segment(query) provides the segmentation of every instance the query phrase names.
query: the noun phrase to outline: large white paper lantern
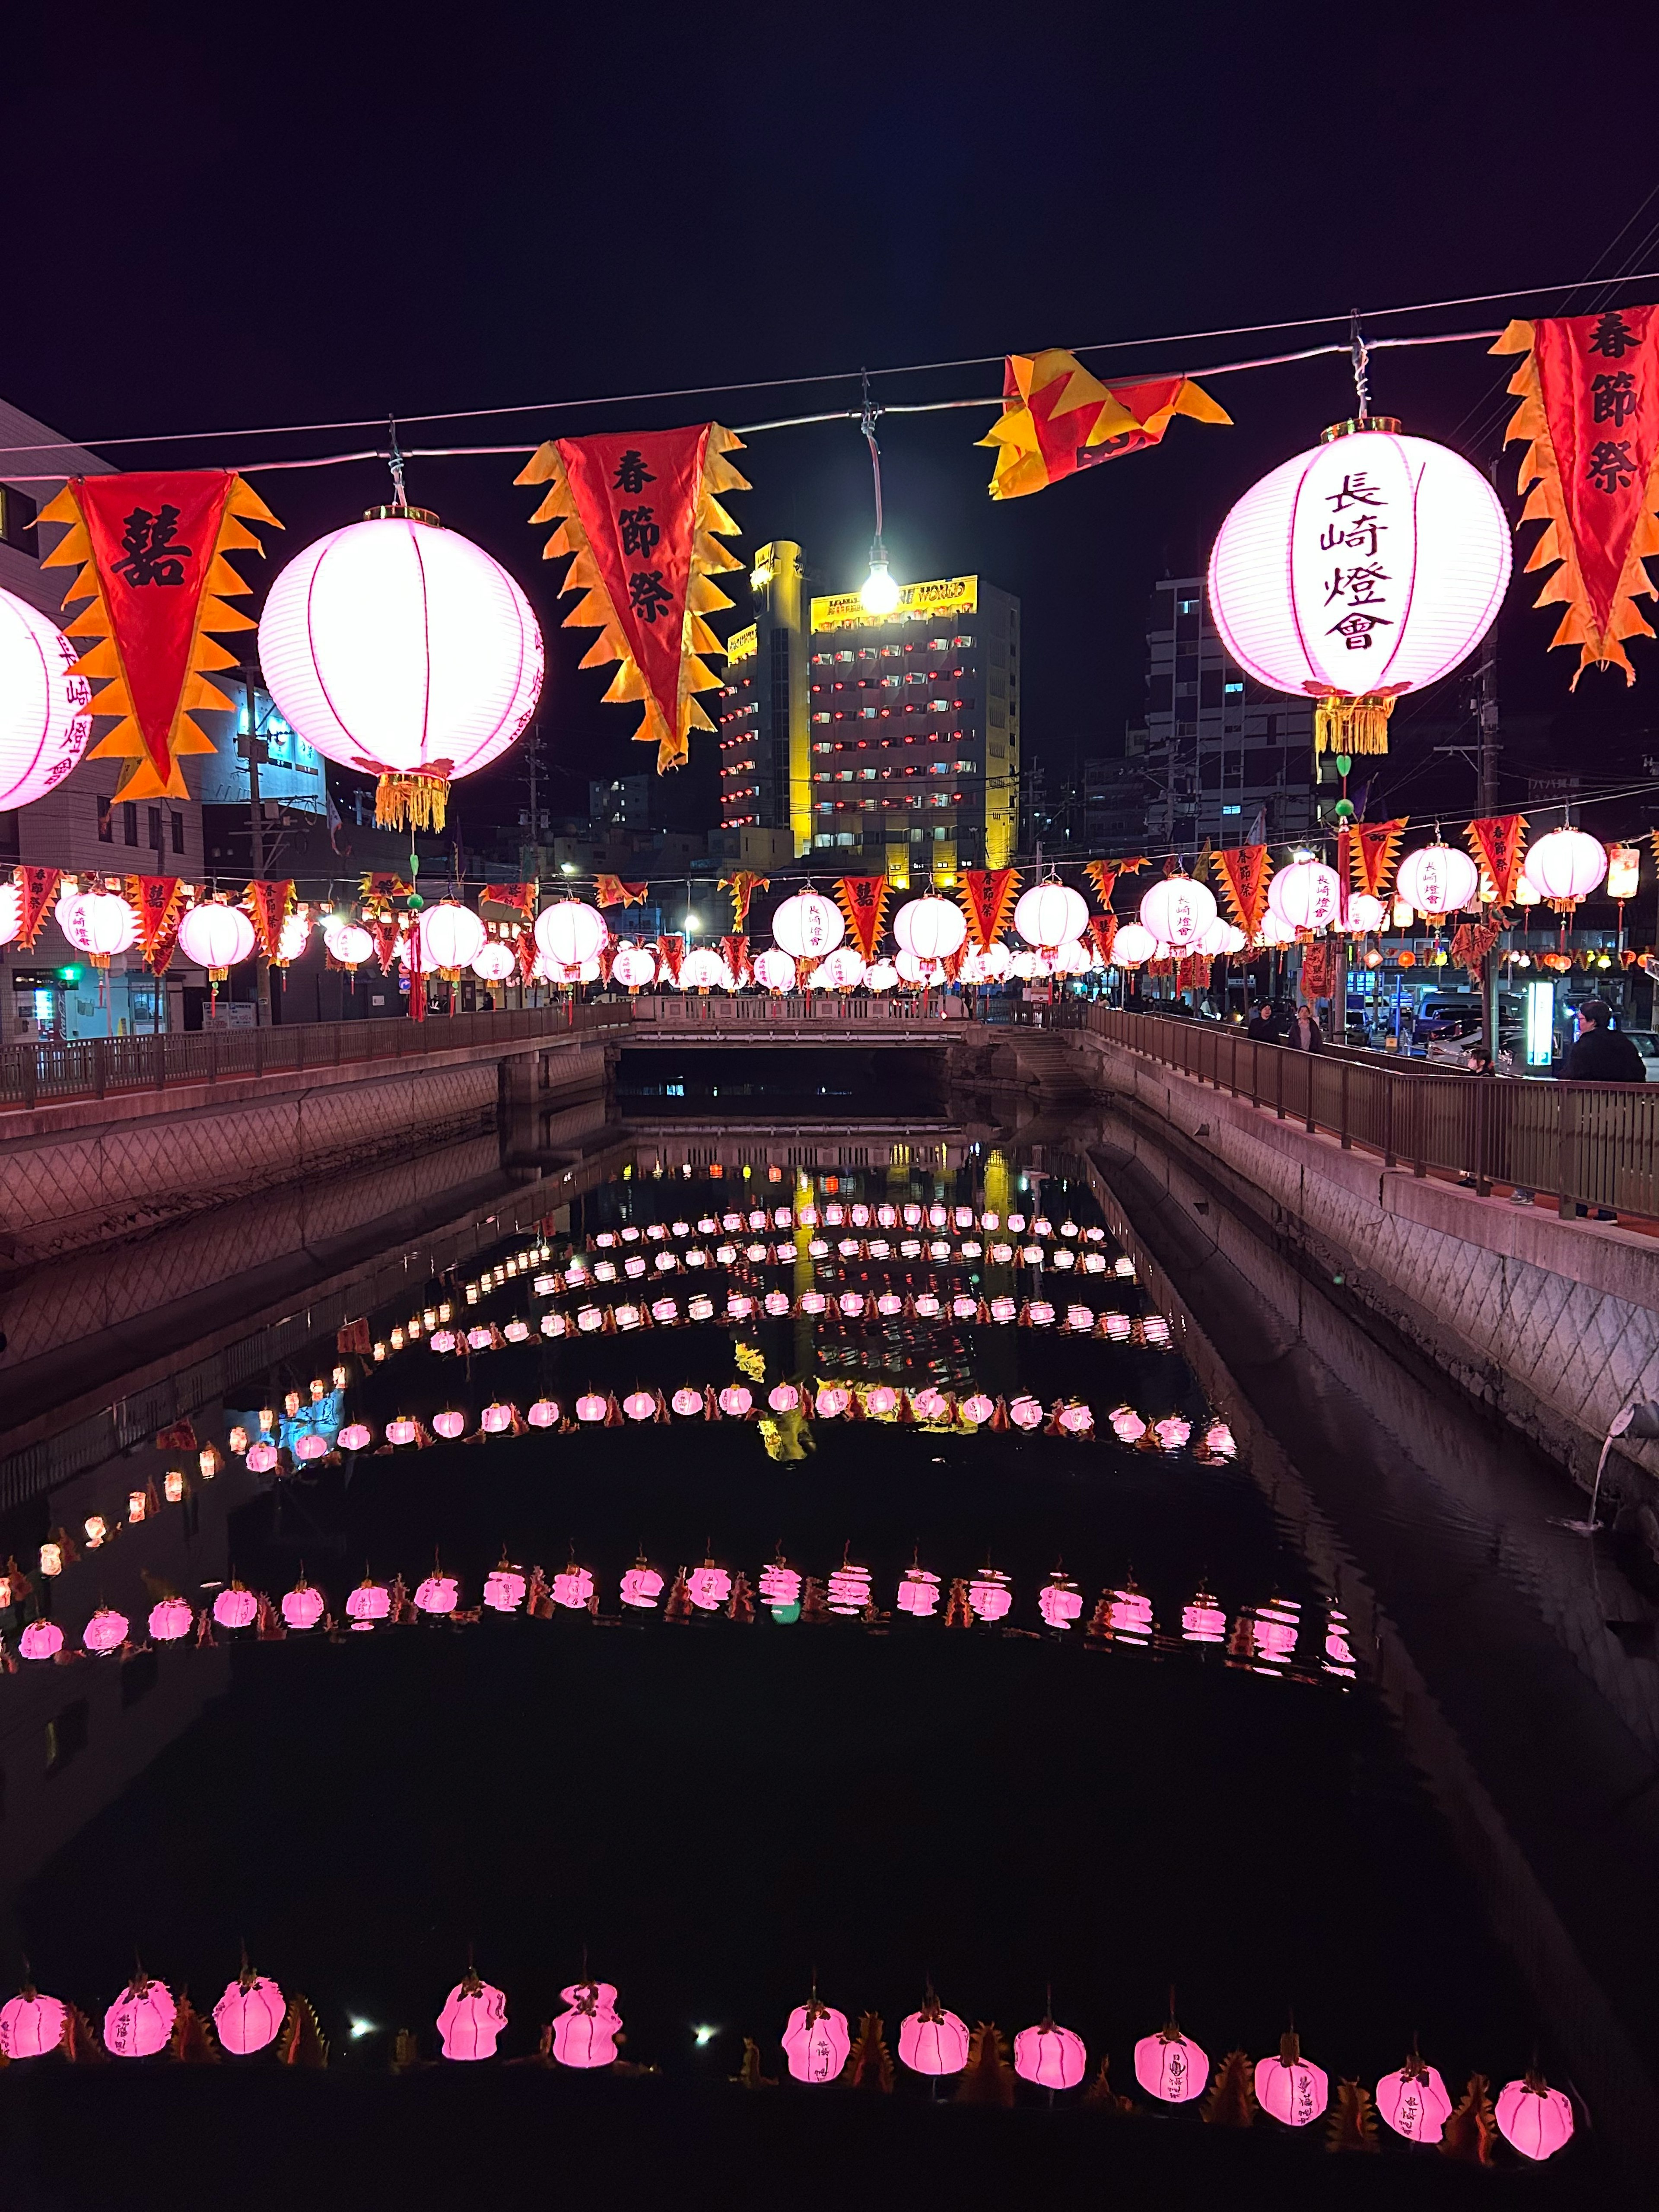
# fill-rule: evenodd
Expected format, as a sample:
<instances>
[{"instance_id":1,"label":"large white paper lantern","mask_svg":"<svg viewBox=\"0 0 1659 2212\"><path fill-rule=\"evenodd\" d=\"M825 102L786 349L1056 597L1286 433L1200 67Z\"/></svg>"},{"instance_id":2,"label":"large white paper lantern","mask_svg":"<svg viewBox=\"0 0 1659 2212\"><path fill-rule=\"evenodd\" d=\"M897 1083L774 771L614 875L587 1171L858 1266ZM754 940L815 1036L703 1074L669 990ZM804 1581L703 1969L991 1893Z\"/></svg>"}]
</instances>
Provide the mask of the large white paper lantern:
<instances>
[{"instance_id":1,"label":"large white paper lantern","mask_svg":"<svg viewBox=\"0 0 1659 2212\"><path fill-rule=\"evenodd\" d=\"M1054 879L1032 887L1022 895L1016 905L1014 918L1015 929L1025 944L1037 949L1052 949L1082 936L1088 922L1087 904L1079 893Z\"/></svg>"},{"instance_id":2,"label":"large white paper lantern","mask_svg":"<svg viewBox=\"0 0 1659 2212\"><path fill-rule=\"evenodd\" d=\"M1388 716L1396 696L1421 690L1464 661L1489 629L1510 581L1510 533L1502 507L1486 478L1455 452L1378 421L1378 427L1339 434L1281 465L1249 490L1225 518L1212 553L1208 580L1212 614L1231 656L1262 684L1279 691L1316 699L1316 749L1352 754L1386 751Z\"/></svg>"},{"instance_id":3,"label":"large white paper lantern","mask_svg":"<svg viewBox=\"0 0 1659 2212\"><path fill-rule=\"evenodd\" d=\"M0 589L0 810L15 809L40 799L81 761L91 728L89 679L69 673L77 658L76 649L49 618L10 592Z\"/></svg>"},{"instance_id":4,"label":"large white paper lantern","mask_svg":"<svg viewBox=\"0 0 1659 2212\"><path fill-rule=\"evenodd\" d=\"M1274 948L1281 947L1295 943L1296 928L1270 909L1263 915L1255 941L1260 945Z\"/></svg>"},{"instance_id":5,"label":"large white paper lantern","mask_svg":"<svg viewBox=\"0 0 1659 2212\"><path fill-rule=\"evenodd\" d=\"M642 947L627 945L617 952L612 964L612 977L628 989L634 990L650 985L656 978L657 963L652 952Z\"/></svg>"},{"instance_id":6,"label":"large white paper lantern","mask_svg":"<svg viewBox=\"0 0 1659 2212\"><path fill-rule=\"evenodd\" d=\"M893 934L899 947L927 961L943 961L961 950L967 935L967 921L960 908L951 901L927 895L909 901L899 908L893 919Z\"/></svg>"},{"instance_id":7,"label":"large white paper lantern","mask_svg":"<svg viewBox=\"0 0 1659 2212\"><path fill-rule=\"evenodd\" d=\"M15 941L21 930L22 916L21 892L15 880L0 880L0 946Z\"/></svg>"},{"instance_id":8,"label":"large white paper lantern","mask_svg":"<svg viewBox=\"0 0 1659 2212\"><path fill-rule=\"evenodd\" d=\"M374 952L374 939L369 931L357 923L347 921L330 926L324 933L325 946L331 957L339 965L354 969Z\"/></svg>"},{"instance_id":9,"label":"large white paper lantern","mask_svg":"<svg viewBox=\"0 0 1659 2212\"><path fill-rule=\"evenodd\" d=\"M1317 931L1336 924L1339 914L1340 885L1336 872L1324 863L1310 859L1291 862L1277 871L1269 883L1267 896L1269 912L1293 935L1297 931Z\"/></svg>"},{"instance_id":10,"label":"large white paper lantern","mask_svg":"<svg viewBox=\"0 0 1659 2212\"><path fill-rule=\"evenodd\" d=\"M276 577L258 629L260 665L273 701L290 727L333 761L377 776L376 822L394 825L442 828L448 782L481 769L507 749L530 720L541 688L544 652L535 616L515 580L483 550L417 509L374 516L332 532L307 547Z\"/></svg>"},{"instance_id":11,"label":"large white paper lantern","mask_svg":"<svg viewBox=\"0 0 1659 2212\"><path fill-rule=\"evenodd\" d=\"M1053 973L1061 975L1076 975L1087 973L1092 963L1091 951L1079 940L1073 939L1057 948L1051 959Z\"/></svg>"},{"instance_id":12,"label":"large white paper lantern","mask_svg":"<svg viewBox=\"0 0 1659 2212\"><path fill-rule=\"evenodd\" d=\"M511 946L499 938L487 940L471 963L472 971L480 979L489 982L504 982L515 974L518 961Z\"/></svg>"},{"instance_id":13,"label":"large white paper lantern","mask_svg":"<svg viewBox=\"0 0 1659 2212\"><path fill-rule=\"evenodd\" d=\"M441 970L453 975L471 966L484 946L487 934L484 923L471 909L453 902L441 902L421 910L418 923L422 963L426 971Z\"/></svg>"},{"instance_id":14,"label":"large white paper lantern","mask_svg":"<svg viewBox=\"0 0 1659 2212\"><path fill-rule=\"evenodd\" d=\"M678 986L683 990L706 990L716 988L732 988L732 976L726 963L718 953L708 948L696 948L686 953L681 963Z\"/></svg>"},{"instance_id":15,"label":"large white paper lantern","mask_svg":"<svg viewBox=\"0 0 1659 2212\"><path fill-rule=\"evenodd\" d=\"M866 963L855 947L843 945L824 958L813 973L812 982L817 987L846 988L858 984L865 974Z\"/></svg>"},{"instance_id":16,"label":"large white paper lantern","mask_svg":"<svg viewBox=\"0 0 1659 2212\"><path fill-rule=\"evenodd\" d=\"M1139 921L1156 937L1180 949L1195 948L1206 928L1218 918L1215 897L1204 884L1179 873L1154 884L1143 896L1139 907Z\"/></svg>"},{"instance_id":17,"label":"large white paper lantern","mask_svg":"<svg viewBox=\"0 0 1659 2212\"><path fill-rule=\"evenodd\" d=\"M66 938L97 965L106 966L111 958L128 950L137 939L137 919L125 898L96 890L74 893L58 902L54 916Z\"/></svg>"},{"instance_id":18,"label":"large white paper lantern","mask_svg":"<svg viewBox=\"0 0 1659 2212\"><path fill-rule=\"evenodd\" d=\"M1363 934L1379 931L1385 927L1388 921L1388 909L1383 902L1368 894L1351 893L1347 903L1346 928L1354 934Z\"/></svg>"},{"instance_id":19,"label":"large white paper lantern","mask_svg":"<svg viewBox=\"0 0 1659 2212\"><path fill-rule=\"evenodd\" d=\"M1480 874L1471 857L1457 848L1437 842L1408 853L1400 864L1396 877L1396 896L1421 915L1437 918L1476 902Z\"/></svg>"},{"instance_id":20,"label":"large white paper lantern","mask_svg":"<svg viewBox=\"0 0 1659 2212\"><path fill-rule=\"evenodd\" d=\"M793 989L796 978L796 964L793 955L774 946L761 952L753 961L753 972L757 982L766 989L781 993Z\"/></svg>"},{"instance_id":21,"label":"large white paper lantern","mask_svg":"<svg viewBox=\"0 0 1659 2212\"><path fill-rule=\"evenodd\" d=\"M596 957L608 939L608 927L599 911L579 901L572 900L555 903L543 910L533 927L537 946L549 959L569 967Z\"/></svg>"},{"instance_id":22,"label":"large white paper lantern","mask_svg":"<svg viewBox=\"0 0 1659 2212\"><path fill-rule=\"evenodd\" d=\"M834 901L811 890L805 890L781 902L771 920L774 937L779 947L797 958L825 957L842 943L845 934L844 919Z\"/></svg>"},{"instance_id":23,"label":"large white paper lantern","mask_svg":"<svg viewBox=\"0 0 1659 2212\"><path fill-rule=\"evenodd\" d=\"M1137 968L1157 956L1158 943L1152 932L1139 923L1129 922L1121 926L1116 932L1113 942L1112 963L1121 968Z\"/></svg>"},{"instance_id":24,"label":"large white paper lantern","mask_svg":"<svg viewBox=\"0 0 1659 2212\"><path fill-rule=\"evenodd\" d=\"M1598 840L1581 830L1565 827L1536 839L1526 854L1522 873L1542 899L1560 908L1569 908L1596 889L1607 876L1607 852Z\"/></svg>"},{"instance_id":25,"label":"large white paper lantern","mask_svg":"<svg viewBox=\"0 0 1659 2212\"><path fill-rule=\"evenodd\" d=\"M1191 948L1197 954L1212 958L1231 956L1243 950L1247 941L1243 932L1229 923L1218 914L1207 925Z\"/></svg>"},{"instance_id":26,"label":"large white paper lantern","mask_svg":"<svg viewBox=\"0 0 1659 2212\"><path fill-rule=\"evenodd\" d=\"M878 994L896 988L901 980L896 966L892 962L883 960L872 963L866 970L862 980L865 988Z\"/></svg>"},{"instance_id":27,"label":"large white paper lantern","mask_svg":"<svg viewBox=\"0 0 1659 2212\"><path fill-rule=\"evenodd\" d=\"M896 955L894 963L899 979L914 986L925 987L943 980L944 971L940 964L923 960L912 952L902 951Z\"/></svg>"},{"instance_id":28,"label":"large white paper lantern","mask_svg":"<svg viewBox=\"0 0 1659 2212\"><path fill-rule=\"evenodd\" d=\"M279 963L284 965L302 956L310 940L313 924L309 910L302 908L291 913L285 917L280 927L276 957Z\"/></svg>"},{"instance_id":29,"label":"large white paper lantern","mask_svg":"<svg viewBox=\"0 0 1659 2212\"><path fill-rule=\"evenodd\" d=\"M252 921L240 910L214 899L192 908L183 917L178 931L178 946L187 960L221 978L233 967L246 960L253 951L256 940Z\"/></svg>"}]
</instances>

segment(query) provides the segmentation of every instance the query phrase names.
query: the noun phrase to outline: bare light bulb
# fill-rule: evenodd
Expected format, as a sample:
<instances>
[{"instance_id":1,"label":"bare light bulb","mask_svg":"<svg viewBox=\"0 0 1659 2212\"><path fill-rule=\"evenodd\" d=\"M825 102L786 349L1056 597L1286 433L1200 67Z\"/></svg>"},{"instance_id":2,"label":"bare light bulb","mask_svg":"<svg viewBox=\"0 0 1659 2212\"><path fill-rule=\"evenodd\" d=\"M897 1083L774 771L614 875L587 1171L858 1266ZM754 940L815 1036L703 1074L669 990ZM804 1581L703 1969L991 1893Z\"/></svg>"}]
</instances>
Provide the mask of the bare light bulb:
<instances>
[{"instance_id":1,"label":"bare light bulb","mask_svg":"<svg viewBox=\"0 0 1659 2212\"><path fill-rule=\"evenodd\" d=\"M890 614L897 607L901 590L890 574L887 552L879 538L872 546L869 574L860 594L861 604L866 612L878 617Z\"/></svg>"}]
</instances>

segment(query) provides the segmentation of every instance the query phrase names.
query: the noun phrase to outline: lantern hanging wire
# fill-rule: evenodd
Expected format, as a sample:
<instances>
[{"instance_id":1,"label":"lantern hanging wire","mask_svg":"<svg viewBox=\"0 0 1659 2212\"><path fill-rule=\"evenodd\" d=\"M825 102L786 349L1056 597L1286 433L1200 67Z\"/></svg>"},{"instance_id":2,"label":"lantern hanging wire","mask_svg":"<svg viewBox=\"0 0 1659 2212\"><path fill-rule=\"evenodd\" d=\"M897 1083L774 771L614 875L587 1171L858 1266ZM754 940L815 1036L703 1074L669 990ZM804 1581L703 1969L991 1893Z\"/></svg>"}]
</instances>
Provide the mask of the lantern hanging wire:
<instances>
[{"instance_id":1,"label":"lantern hanging wire","mask_svg":"<svg viewBox=\"0 0 1659 2212\"><path fill-rule=\"evenodd\" d=\"M883 497L879 447L876 434L876 424L880 410L872 399L867 372L861 372L862 394L860 430L868 447L872 471L875 532L871 548L869 573L860 595L862 605L867 613L879 617L890 614L897 605L900 590L890 574L889 557L884 544Z\"/></svg>"}]
</instances>

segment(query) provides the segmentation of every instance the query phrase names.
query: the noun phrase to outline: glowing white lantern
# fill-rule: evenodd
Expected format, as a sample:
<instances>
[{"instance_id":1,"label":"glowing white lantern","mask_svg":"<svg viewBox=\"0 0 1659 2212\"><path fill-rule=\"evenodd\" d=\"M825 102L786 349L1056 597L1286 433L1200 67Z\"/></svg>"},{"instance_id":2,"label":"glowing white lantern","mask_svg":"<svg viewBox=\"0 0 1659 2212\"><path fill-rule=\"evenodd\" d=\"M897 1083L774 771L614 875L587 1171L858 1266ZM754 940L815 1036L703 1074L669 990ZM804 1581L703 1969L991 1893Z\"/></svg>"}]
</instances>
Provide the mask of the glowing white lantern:
<instances>
[{"instance_id":1,"label":"glowing white lantern","mask_svg":"<svg viewBox=\"0 0 1659 2212\"><path fill-rule=\"evenodd\" d=\"M471 963L474 974L482 980L490 982L504 982L514 975L517 967L516 957L511 947L501 939L488 939Z\"/></svg>"},{"instance_id":2,"label":"glowing white lantern","mask_svg":"<svg viewBox=\"0 0 1659 2212\"><path fill-rule=\"evenodd\" d=\"M1396 877L1396 895L1419 914L1437 918L1475 903L1480 874L1470 856L1456 848L1437 842L1409 853L1401 862Z\"/></svg>"},{"instance_id":3,"label":"glowing white lantern","mask_svg":"<svg viewBox=\"0 0 1659 2212\"><path fill-rule=\"evenodd\" d=\"M1276 948L1293 944L1296 937L1295 928L1270 910L1264 915L1255 940L1258 945Z\"/></svg>"},{"instance_id":4,"label":"glowing white lantern","mask_svg":"<svg viewBox=\"0 0 1659 2212\"><path fill-rule=\"evenodd\" d=\"M813 973L812 982L818 988L848 988L860 982L865 974L866 963L855 947L843 945L824 958Z\"/></svg>"},{"instance_id":5,"label":"glowing white lantern","mask_svg":"<svg viewBox=\"0 0 1659 2212\"><path fill-rule=\"evenodd\" d=\"M915 986L925 987L943 980L944 971L939 964L923 960L909 951L900 951L893 963L898 979Z\"/></svg>"},{"instance_id":6,"label":"glowing white lantern","mask_svg":"<svg viewBox=\"0 0 1659 2212\"><path fill-rule=\"evenodd\" d=\"M1194 949L1197 952L1208 957L1230 957L1243 950L1247 942L1243 933L1218 915L1201 933Z\"/></svg>"},{"instance_id":7,"label":"glowing white lantern","mask_svg":"<svg viewBox=\"0 0 1659 2212\"><path fill-rule=\"evenodd\" d=\"M422 963L426 971L441 970L453 975L472 964L486 942L485 925L473 911L453 902L441 902L421 911L418 922Z\"/></svg>"},{"instance_id":8,"label":"glowing white lantern","mask_svg":"<svg viewBox=\"0 0 1659 2212\"><path fill-rule=\"evenodd\" d=\"M779 993L786 992L793 988L796 977L796 962L790 954L777 948L769 948L755 957L752 969L756 979L764 988Z\"/></svg>"},{"instance_id":9,"label":"glowing white lantern","mask_svg":"<svg viewBox=\"0 0 1659 2212\"><path fill-rule=\"evenodd\" d=\"M302 956L310 940L312 924L308 909L301 908L289 915L283 921L279 933L276 957L280 963L285 964Z\"/></svg>"},{"instance_id":10,"label":"glowing white lantern","mask_svg":"<svg viewBox=\"0 0 1659 2212\"><path fill-rule=\"evenodd\" d=\"M612 977L630 991L646 987L655 980L657 966L655 957L649 951L639 946L624 946L617 955L612 965Z\"/></svg>"},{"instance_id":11,"label":"glowing white lantern","mask_svg":"<svg viewBox=\"0 0 1659 2212\"><path fill-rule=\"evenodd\" d=\"M899 948L925 961L936 962L947 959L961 949L967 937L967 922L959 907L946 899L928 896L910 900L898 908L892 923L893 933Z\"/></svg>"},{"instance_id":12,"label":"glowing white lantern","mask_svg":"<svg viewBox=\"0 0 1659 2212\"><path fill-rule=\"evenodd\" d=\"M21 925L22 909L21 891L15 881L0 882L0 946L11 942L18 936Z\"/></svg>"},{"instance_id":13,"label":"glowing white lantern","mask_svg":"<svg viewBox=\"0 0 1659 2212\"><path fill-rule=\"evenodd\" d=\"M812 890L805 890L782 902L774 913L772 925L775 939L782 950L796 957L820 957L830 954L843 941L846 924L835 902Z\"/></svg>"},{"instance_id":14,"label":"glowing white lantern","mask_svg":"<svg viewBox=\"0 0 1659 2212\"><path fill-rule=\"evenodd\" d=\"M543 640L529 603L514 579L483 550L416 509L373 517L329 534L303 550L274 580L259 626L259 660L274 702L290 726L331 759L379 777L375 819L396 826L443 827L447 783L477 770L505 751L528 723L540 690L544 667Z\"/></svg>"},{"instance_id":15,"label":"glowing white lantern","mask_svg":"<svg viewBox=\"0 0 1659 2212\"><path fill-rule=\"evenodd\" d=\"M1212 613L1230 653L1258 680L1279 691L1317 698L1315 749L1349 754L1386 751L1388 719L1395 696L1422 689L1463 662L1488 630L1511 573L1509 526L1486 477L1446 447L1400 433L1392 422L1328 440L1282 465L1253 487L1226 516L1212 550L1208 575Z\"/></svg>"},{"instance_id":16,"label":"glowing white lantern","mask_svg":"<svg viewBox=\"0 0 1659 2212\"><path fill-rule=\"evenodd\" d=\"M901 980L896 966L892 962L878 961L866 968L862 979L865 988L878 994L881 994L896 988Z\"/></svg>"},{"instance_id":17,"label":"glowing white lantern","mask_svg":"<svg viewBox=\"0 0 1659 2212\"><path fill-rule=\"evenodd\" d=\"M370 957L374 950L374 939L369 931L356 923L345 922L329 927L324 933L325 946L331 957L340 965L354 969Z\"/></svg>"},{"instance_id":18,"label":"glowing white lantern","mask_svg":"<svg viewBox=\"0 0 1659 2212\"><path fill-rule=\"evenodd\" d=\"M1204 884L1183 875L1174 875L1153 884L1142 897L1139 909L1139 921L1158 938L1180 949L1195 948L1206 928L1218 918L1215 897Z\"/></svg>"},{"instance_id":19,"label":"glowing white lantern","mask_svg":"<svg viewBox=\"0 0 1659 2212\"><path fill-rule=\"evenodd\" d=\"M0 810L16 809L44 795L81 760L92 725L88 705L91 687L87 678L69 673L77 657L76 649L49 618L7 591L0 590Z\"/></svg>"},{"instance_id":20,"label":"glowing white lantern","mask_svg":"<svg viewBox=\"0 0 1659 2212\"><path fill-rule=\"evenodd\" d=\"M549 958L544 953L538 952L532 963L532 972L533 979L568 986L589 983L599 979L600 973L599 963L597 957L572 966Z\"/></svg>"},{"instance_id":21,"label":"glowing white lantern","mask_svg":"<svg viewBox=\"0 0 1659 2212\"><path fill-rule=\"evenodd\" d=\"M1388 921L1388 909L1381 900L1364 893L1350 894L1347 907L1347 929L1357 935L1379 931L1385 927Z\"/></svg>"},{"instance_id":22,"label":"glowing white lantern","mask_svg":"<svg viewBox=\"0 0 1659 2212\"><path fill-rule=\"evenodd\" d=\"M1032 887L1023 894L1015 907L1014 928L1027 945L1048 950L1083 936L1088 920L1087 904L1079 893L1054 879Z\"/></svg>"},{"instance_id":23,"label":"glowing white lantern","mask_svg":"<svg viewBox=\"0 0 1659 2212\"><path fill-rule=\"evenodd\" d=\"M1073 940L1057 948L1050 959L1054 974L1063 975L1075 975L1088 973L1092 963L1091 951L1079 941Z\"/></svg>"},{"instance_id":24,"label":"glowing white lantern","mask_svg":"<svg viewBox=\"0 0 1659 2212\"><path fill-rule=\"evenodd\" d=\"M1010 976L1021 981L1035 981L1048 973L1048 963L1039 954L1030 950L1024 950L1012 955L1007 972Z\"/></svg>"},{"instance_id":25,"label":"glowing white lantern","mask_svg":"<svg viewBox=\"0 0 1659 2212\"><path fill-rule=\"evenodd\" d=\"M537 947L548 959L568 967L576 967L598 956L608 939L608 927L598 910L579 901L570 900L550 906L539 915L533 927Z\"/></svg>"},{"instance_id":26,"label":"glowing white lantern","mask_svg":"<svg viewBox=\"0 0 1659 2212\"><path fill-rule=\"evenodd\" d=\"M732 977L725 962L719 954L707 948L697 948L686 954L682 962L678 986L683 990L706 990L715 988L731 988Z\"/></svg>"},{"instance_id":27,"label":"glowing white lantern","mask_svg":"<svg viewBox=\"0 0 1659 2212\"><path fill-rule=\"evenodd\" d=\"M221 902L211 899L191 909L181 920L178 933L178 945L186 959L221 978L252 953L256 939L252 922L244 913Z\"/></svg>"},{"instance_id":28,"label":"glowing white lantern","mask_svg":"<svg viewBox=\"0 0 1659 2212\"><path fill-rule=\"evenodd\" d=\"M1639 889L1640 865L1638 848L1619 843L1607 848L1607 894L1613 900L1622 902L1636 896Z\"/></svg>"},{"instance_id":29,"label":"glowing white lantern","mask_svg":"<svg viewBox=\"0 0 1659 2212\"><path fill-rule=\"evenodd\" d=\"M1607 872L1607 854L1601 842L1580 830L1565 829L1548 833L1534 842L1526 855L1522 873L1543 900L1560 908L1571 908L1600 885Z\"/></svg>"},{"instance_id":30,"label":"glowing white lantern","mask_svg":"<svg viewBox=\"0 0 1659 2212\"><path fill-rule=\"evenodd\" d=\"M1011 948L1005 943L997 941L981 951L978 956L987 979L995 981L1006 974L1012 955Z\"/></svg>"},{"instance_id":31,"label":"glowing white lantern","mask_svg":"<svg viewBox=\"0 0 1659 2212\"><path fill-rule=\"evenodd\" d=\"M1151 932L1139 923L1131 922L1121 926L1115 933L1111 957L1115 965L1122 968L1136 968L1156 957L1158 950L1157 941Z\"/></svg>"},{"instance_id":32,"label":"glowing white lantern","mask_svg":"<svg viewBox=\"0 0 1659 2212\"><path fill-rule=\"evenodd\" d=\"M55 917L65 937L98 966L106 965L112 957L130 949L137 936L137 919L124 897L94 890L75 893L58 904Z\"/></svg>"},{"instance_id":33,"label":"glowing white lantern","mask_svg":"<svg viewBox=\"0 0 1659 2212\"><path fill-rule=\"evenodd\" d=\"M1322 862L1311 860L1295 860L1276 872L1268 886L1268 907L1273 915L1289 931L1318 931L1335 923L1339 914L1340 884L1335 871Z\"/></svg>"},{"instance_id":34,"label":"glowing white lantern","mask_svg":"<svg viewBox=\"0 0 1659 2212\"><path fill-rule=\"evenodd\" d=\"M970 947L962 957L957 971L958 980L965 985L981 984L992 980L978 947Z\"/></svg>"}]
</instances>

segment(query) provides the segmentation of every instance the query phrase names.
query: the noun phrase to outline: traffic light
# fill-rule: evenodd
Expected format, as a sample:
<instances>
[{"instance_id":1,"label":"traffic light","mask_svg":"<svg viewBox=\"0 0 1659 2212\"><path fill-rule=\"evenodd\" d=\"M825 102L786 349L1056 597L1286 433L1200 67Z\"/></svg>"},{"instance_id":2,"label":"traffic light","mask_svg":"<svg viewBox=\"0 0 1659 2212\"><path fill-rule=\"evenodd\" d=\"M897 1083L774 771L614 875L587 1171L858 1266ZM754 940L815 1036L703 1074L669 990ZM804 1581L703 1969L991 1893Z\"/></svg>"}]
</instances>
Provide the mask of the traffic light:
<instances>
[{"instance_id":1,"label":"traffic light","mask_svg":"<svg viewBox=\"0 0 1659 2212\"><path fill-rule=\"evenodd\" d=\"M59 968L56 972L58 981L67 985L77 984L82 978L82 971L79 966L69 965Z\"/></svg>"}]
</instances>

